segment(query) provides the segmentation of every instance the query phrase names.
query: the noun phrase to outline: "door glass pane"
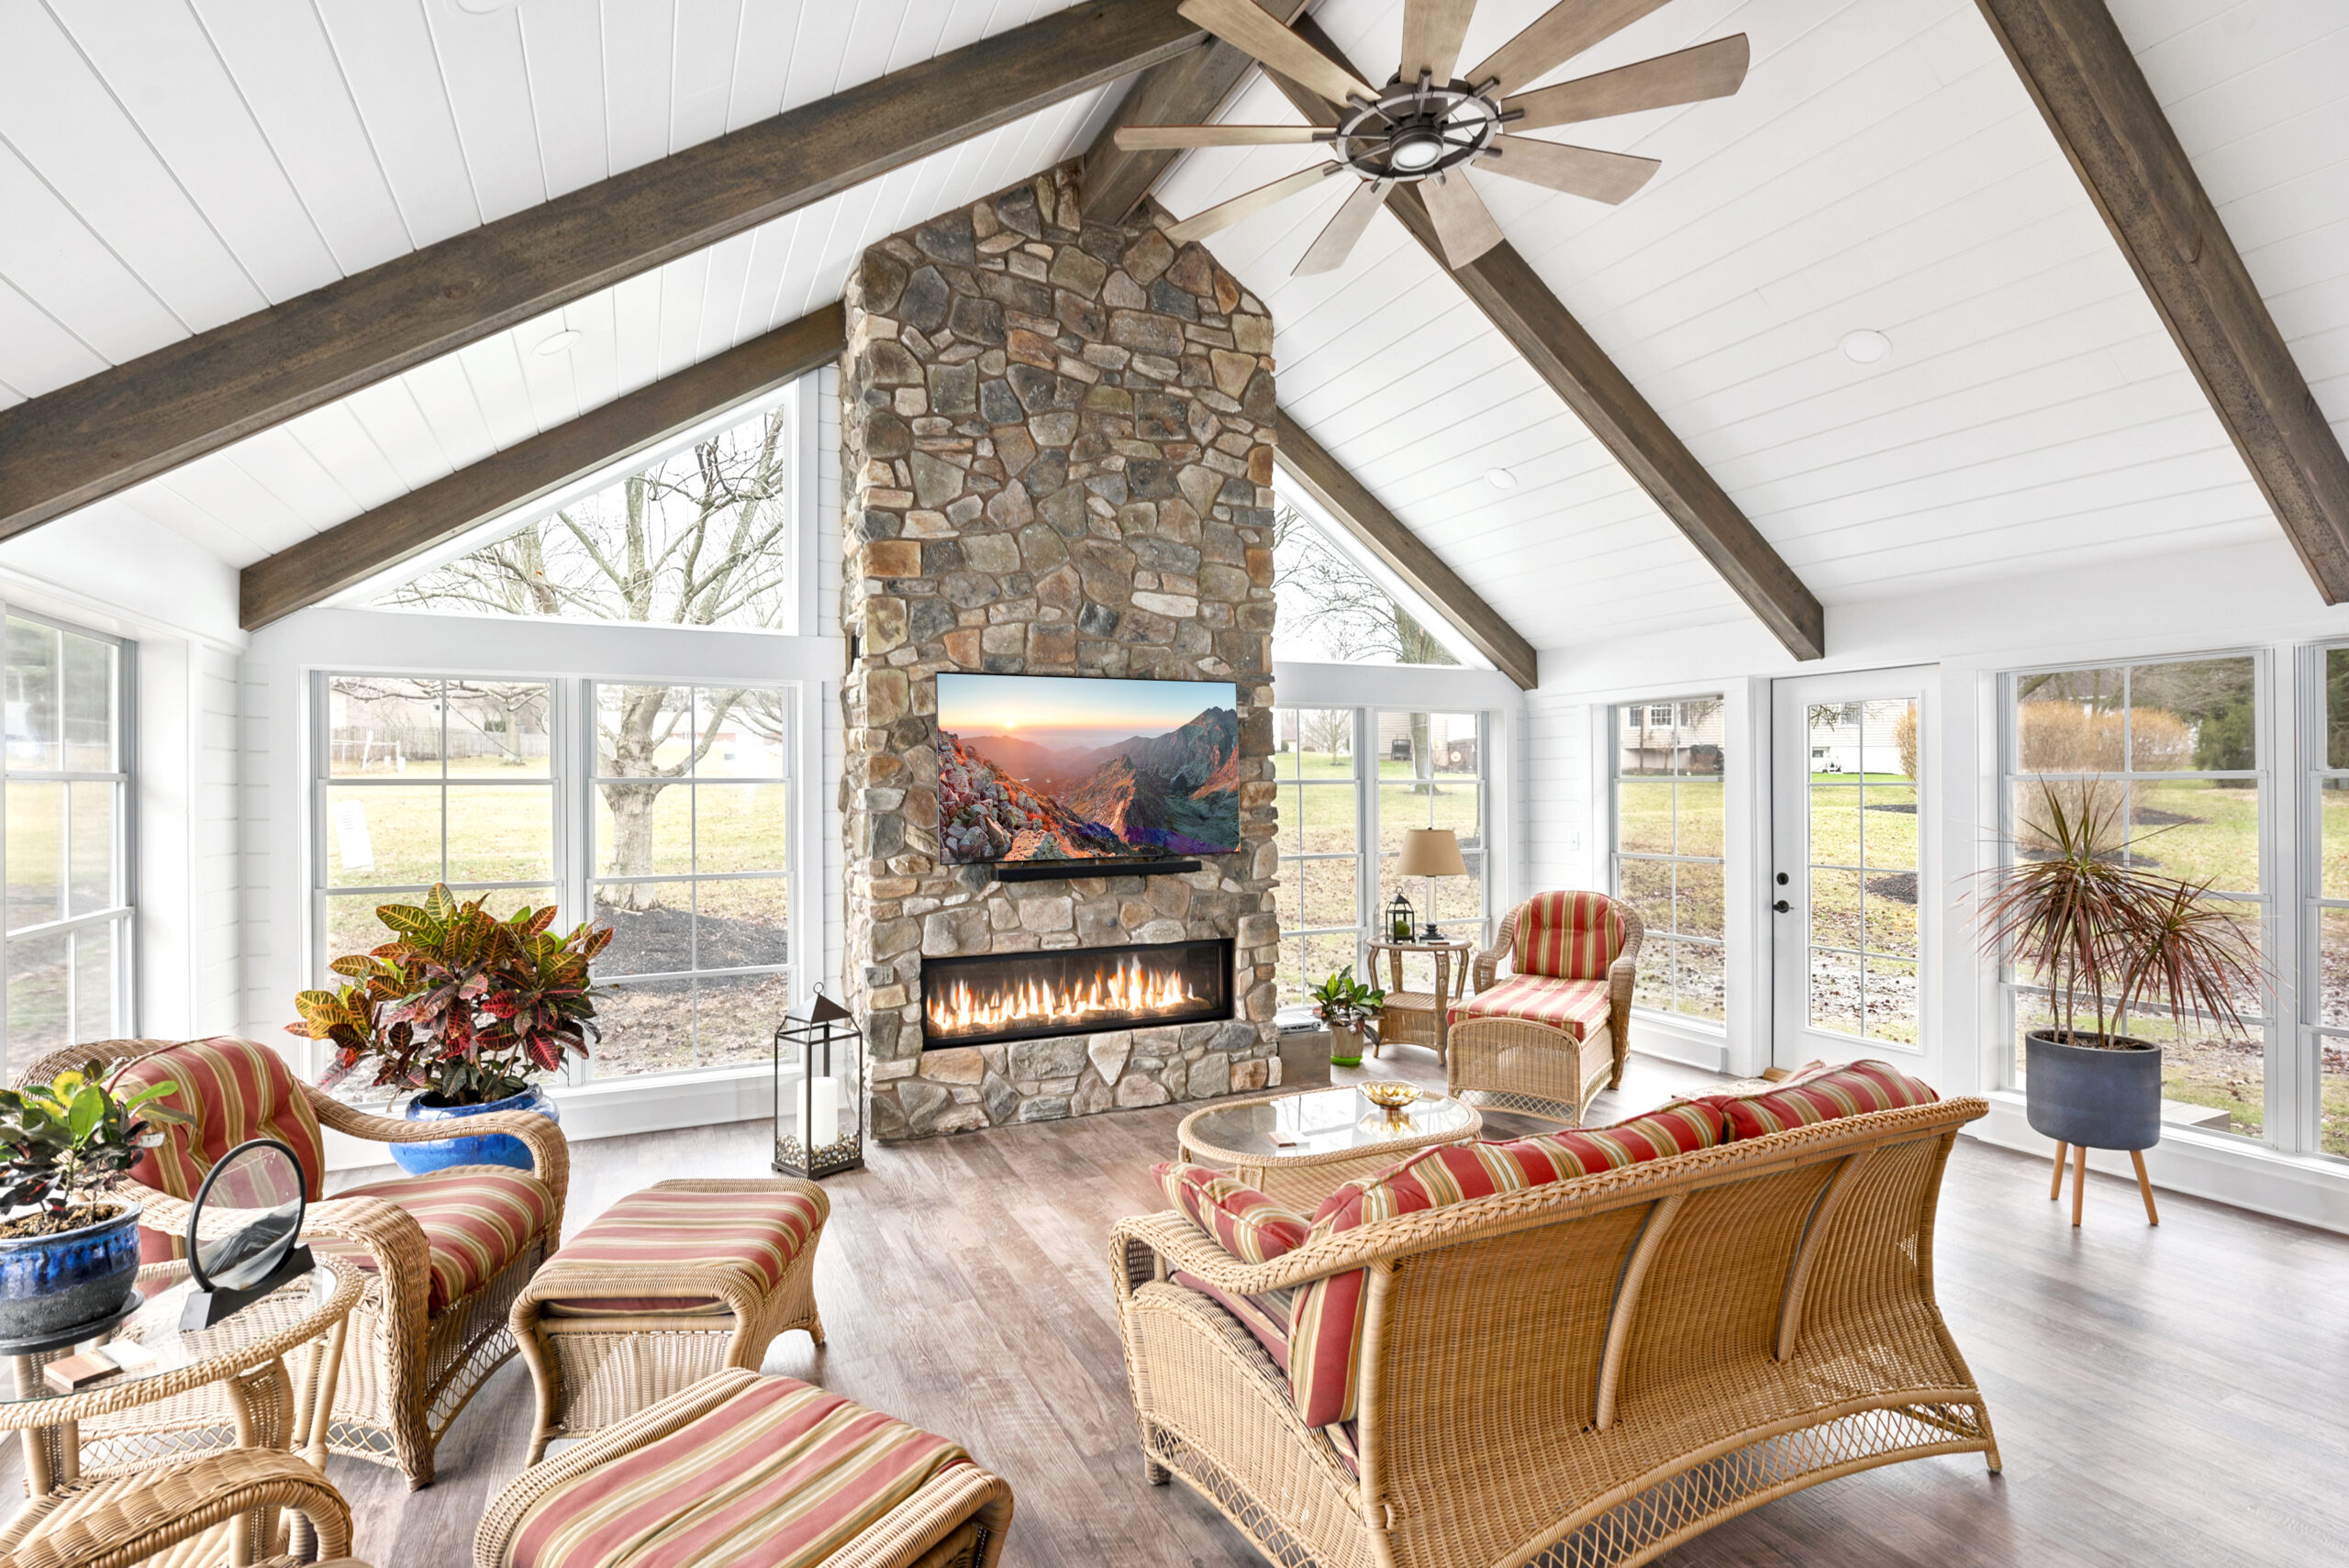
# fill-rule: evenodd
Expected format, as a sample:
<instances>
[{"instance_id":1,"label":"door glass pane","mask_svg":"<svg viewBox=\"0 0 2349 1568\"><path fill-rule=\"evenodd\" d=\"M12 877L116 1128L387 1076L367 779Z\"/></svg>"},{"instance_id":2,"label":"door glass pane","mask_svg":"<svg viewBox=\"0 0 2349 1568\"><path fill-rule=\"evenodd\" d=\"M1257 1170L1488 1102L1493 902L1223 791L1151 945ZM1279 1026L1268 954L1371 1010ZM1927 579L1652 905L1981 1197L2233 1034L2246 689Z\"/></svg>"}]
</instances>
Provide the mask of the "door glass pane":
<instances>
[{"instance_id":1,"label":"door glass pane","mask_svg":"<svg viewBox=\"0 0 2349 1568\"><path fill-rule=\"evenodd\" d=\"M1814 869L1810 873L1809 906L1809 940L1814 947L1859 950L1863 945L1862 873L1830 869Z\"/></svg>"},{"instance_id":2,"label":"door glass pane","mask_svg":"<svg viewBox=\"0 0 2349 1568\"><path fill-rule=\"evenodd\" d=\"M63 851L65 784L11 781L6 788L6 847L7 883L7 926L12 929L61 918L64 913L64 890L61 862Z\"/></svg>"},{"instance_id":3,"label":"door glass pane","mask_svg":"<svg viewBox=\"0 0 2349 1568\"><path fill-rule=\"evenodd\" d=\"M117 769L115 708L117 650L114 644L97 639L61 633L63 711L61 729L64 766L69 772L111 772Z\"/></svg>"},{"instance_id":4,"label":"door glass pane","mask_svg":"<svg viewBox=\"0 0 2349 1568\"><path fill-rule=\"evenodd\" d=\"M328 882L330 886L429 886L442 878L442 795L439 785L338 788L328 789L326 836Z\"/></svg>"},{"instance_id":5,"label":"door glass pane","mask_svg":"<svg viewBox=\"0 0 2349 1568\"><path fill-rule=\"evenodd\" d=\"M1809 847L1811 864L1855 867L1861 864L1863 834L1862 793L1855 782L1845 782L1815 773L1809 788Z\"/></svg>"},{"instance_id":6,"label":"door glass pane","mask_svg":"<svg viewBox=\"0 0 2349 1568\"><path fill-rule=\"evenodd\" d=\"M1914 1046L1919 1040L1918 964L1914 962L1870 954L1864 961L1865 1006L1865 1034L1869 1038Z\"/></svg>"},{"instance_id":7,"label":"door glass pane","mask_svg":"<svg viewBox=\"0 0 2349 1568\"><path fill-rule=\"evenodd\" d=\"M1809 957L1809 1022L1811 1029L1854 1036L1862 1033L1862 986L1860 957L1851 954L1812 949Z\"/></svg>"},{"instance_id":8,"label":"door glass pane","mask_svg":"<svg viewBox=\"0 0 2349 1568\"><path fill-rule=\"evenodd\" d=\"M119 1038L122 1032L117 1017L117 926L106 924L82 929L73 936L74 995L73 1042L82 1043Z\"/></svg>"},{"instance_id":9,"label":"door glass pane","mask_svg":"<svg viewBox=\"0 0 2349 1568\"><path fill-rule=\"evenodd\" d=\"M61 765L58 684L62 659L59 632L53 628L13 617L7 619L6 684L5 703L7 766L12 770L55 771Z\"/></svg>"},{"instance_id":10,"label":"door glass pane","mask_svg":"<svg viewBox=\"0 0 2349 1568\"><path fill-rule=\"evenodd\" d=\"M328 680L328 771L331 777L402 777L436 776L441 772L442 729L441 684L438 681L338 675Z\"/></svg>"},{"instance_id":11,"label":"door glass pane","mask_svg":"<svg viewBox=\"0 0 2349 1568\"><path fill-rule=\"evenodd\" d=\"M1866 880L1863 908L1865 945L1869 951L1894 957L1916 958L1919 954L1919 912L1917 907L1916 877L1914 873L1892 873L1871 876Z\"/></svg>"},{"instance_id":12,"label":"door glass pane","mask_svg":"<svg viewBox=\"0 0 2349 1568\"><path fill-rule=\"evenodd\" d=\"M117 786L110 783L83 782L67 785L71 817L69 866L69 912L73 915L94 913L116 905L117 822Z\"/></svg>"},{"instance_id":13,"label":"door glass pane","mask_svg":"<svg viewBox=\"0 0 2349 1568\"><path fill-rule=\"evenodd\" d=\"M1865 840L1862 849L1862 863L1873 870L1915 872L1918 868L1919 821L1916 786L1905 781L1898 784L1868 783L1862 791L1863 813L1860 823Z\"/></svg>"}]
</instances>

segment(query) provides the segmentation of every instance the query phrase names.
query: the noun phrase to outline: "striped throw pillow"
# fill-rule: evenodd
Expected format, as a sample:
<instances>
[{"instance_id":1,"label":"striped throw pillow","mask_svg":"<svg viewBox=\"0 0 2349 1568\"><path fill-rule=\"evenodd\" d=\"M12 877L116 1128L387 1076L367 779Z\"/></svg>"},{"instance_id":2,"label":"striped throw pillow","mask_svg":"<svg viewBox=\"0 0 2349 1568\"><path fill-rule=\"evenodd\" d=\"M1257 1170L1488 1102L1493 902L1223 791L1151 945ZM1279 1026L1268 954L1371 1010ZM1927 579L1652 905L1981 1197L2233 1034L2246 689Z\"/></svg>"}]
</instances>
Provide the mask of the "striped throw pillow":
<instances>
[{"instance_id":1,"label":"striped throw pillow","mask_svg":"<svg viewBox=\"0 0 2349 1568\"><path fill-rule=\"evenodd\" d=\"M1932 1087L1881 1061L1867 1060L1846 1064L1811 1063L1765 1090L1751 1094L1704 1096L1691 1103L1713 1107L1724 1118L1727 1140L1735 1141L1854 1115L1937 1102L1938 1095Z\"/></svg>"},{"instance_id":2,"label":"striped throw pillow","mask_svg":"<svg viewBox=\"0 0 2349 1568\"><path fill-rule=\"evenodd\" d=\"M1708 1108L1679 1104L1603 1129L1544 1134L1506 1143L1481 1142L1424 1150L1386 1171L1346 1184L1324 1199L1313 1217L1312 1240L1385 1219L1713 1147L1720 1141L1719 1116ZM1298 1292L1288 1328L1291 1395L1308 1425L1327 1426L1353 1418L1368 1273L1357 1271L1308 1283Z\"/></svg>"},{"instance_id":3,"label":"striped throw pillow","mask_svg":"<svg viewBox=\"0 0 2349 1568\"><path fill-rule=\"evenodd\" d=\"M1615 900L1597 892L1558 892L1535 895L1521 910L1514 934L1512 967L1516 973L1580 980L1603 980L1624 941L1624 926Z\"/></svg>"},{"instance_id":4,"label":"striped throw pillow","mask_svg":"<svg viewBox=\"0 0 2349 1568\"><path fill-rule=\"evenodd\" d=\"M182 1043L129 1064L116 1076L117 1091L173 1082L176 1088L156 1103L187 1113L191 1123L161 1126L162 1141L145 1154L131 1173L134 1180L182 1200L193 1200L212 1165L230 1150L253 1138L273 1138L292 1147L304 1177L308 1201L319 1200L324 1168L322 1130L306 1093L277 1050L254 1041L226 1036Z\"/></svg>"},{"instance_id":5,"label":"striped throw pillow","mask_svg":"<svg viewBox=\"0 0 2349 1568\"><path fill-rule=\"evenodd\" d=\"M1309 1228L1307 1218L1224 1173L1190 1163L1164 1162L1152 1167L1170 1202L1205 1229L1227 1252L1245 1262L1264 1262L1278 1257L1304 1242Z\"/></svg>"}]
</instances>

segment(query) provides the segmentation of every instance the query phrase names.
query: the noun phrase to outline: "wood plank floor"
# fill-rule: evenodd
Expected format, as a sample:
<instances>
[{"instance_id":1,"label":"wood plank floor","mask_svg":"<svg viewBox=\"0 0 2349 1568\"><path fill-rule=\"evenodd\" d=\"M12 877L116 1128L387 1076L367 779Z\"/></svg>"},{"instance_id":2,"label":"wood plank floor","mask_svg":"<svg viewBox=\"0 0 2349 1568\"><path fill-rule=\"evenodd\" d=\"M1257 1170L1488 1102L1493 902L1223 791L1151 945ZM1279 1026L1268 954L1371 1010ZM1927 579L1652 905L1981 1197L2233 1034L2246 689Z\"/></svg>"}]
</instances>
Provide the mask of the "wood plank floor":
<instances>
[{"instance_id":1,"label":"wood plank floor","mask_svg":"<svg viewBox=\"0 0 2349 1568\"><path fill-rule=\"evenodd\" d=\"M2342 1503L2349 1485L2349 1240L2164 1193L2162 1227L2149 1230L2131 1185L2093 1176L2086 1229L2072 1231L2039 1162L1961 1140L1943 1198L1937 1264L1944 1311L1987 1396L2008 1468L1992 1478L1976 1456L1922 1461L1835 1481L1727 1523L1664 1560L1671 1564L1936 1565L2193 1564L2199 1568L2349 1561ZM1163 1107L879 1149L868 1170L834 1179L818 1284L831 1344L818 1353L800 1333L781 1340L766 1363L955 1438L1015 1485L1018 1511L1005 1562L1038 1568L1208 1568L1259 1562L1243 1540L1181 1485L1154 1489L1141 1480L1106 1271L1105 1235L1115 1218L1162 1206L1145 1170L1169 1154L1182 1107ZM439 1484L412 1496L394 1473L338 1459L332 1472L358 1511L360 1555L379 1568L463 1565L484 1502L521 1466L529 1405L518 1361L495 1376L443 1445ZM575 1228L623 1194L666 1176L763 1172L765 1129L740 1124L585 1143L575 1150L570 1218ZM1700 1075L1644 1058L1592 1117L1605 1121L1657 1103ZM1384 1070L1440 1083L1429 1053L1399 1047Z\"/></svg>"}]
</instances>

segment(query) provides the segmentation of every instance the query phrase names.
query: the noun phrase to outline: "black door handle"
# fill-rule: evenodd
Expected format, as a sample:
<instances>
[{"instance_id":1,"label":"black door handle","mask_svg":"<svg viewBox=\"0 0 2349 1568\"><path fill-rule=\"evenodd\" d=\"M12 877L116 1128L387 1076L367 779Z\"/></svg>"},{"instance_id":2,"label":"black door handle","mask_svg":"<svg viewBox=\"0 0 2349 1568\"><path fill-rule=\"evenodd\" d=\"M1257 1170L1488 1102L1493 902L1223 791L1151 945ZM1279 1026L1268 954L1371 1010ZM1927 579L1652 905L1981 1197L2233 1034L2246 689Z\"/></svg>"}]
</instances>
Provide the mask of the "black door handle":
<instances>
[{"instance_id":1,"label":"black door handle","mask_svg":"<svg viewBox=\"0 0 2349 1568\"><path fill-rule=\"evenodd\" d=\"M1772 906L1776 912L1783 914L1790 911L1790 904L1786 899L1781 899L1775 902Z\"/></svg>"}]
</instances>

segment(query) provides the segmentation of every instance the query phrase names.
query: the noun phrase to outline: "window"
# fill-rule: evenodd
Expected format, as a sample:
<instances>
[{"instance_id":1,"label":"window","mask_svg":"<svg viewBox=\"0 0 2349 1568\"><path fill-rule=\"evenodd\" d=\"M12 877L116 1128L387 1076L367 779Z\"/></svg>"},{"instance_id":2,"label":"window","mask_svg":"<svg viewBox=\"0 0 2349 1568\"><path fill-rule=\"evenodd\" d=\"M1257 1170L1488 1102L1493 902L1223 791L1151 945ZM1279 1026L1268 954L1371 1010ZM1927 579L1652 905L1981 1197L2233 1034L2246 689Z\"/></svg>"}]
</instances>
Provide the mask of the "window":
<instances>
[{"instance_id":1,"label":"window","mask_svg":"<svg viewBox=\"0 0 2349 1568\"><path fill-rule=\"evenodd\" d=\"M1377 746L1376 833L1381 862L1373 924L1382 936L1386 929L1380 914L1399 892L1412 904L1419 923L1435 920L1448 938L1483 948L1487 934L1486 865L1483 830L1485 812L1484 717L1477 713L1379 711L1374 716ZM1432 828L1453 831L1468 874L1443 878L1401 877L1395 869L1408 830ZM1405 967L1407 987L1424 991L1433 989L1433 958L1428 955L1408 955ZM1382 969L1382 983L1392 985L1392 975Z\"/></svg>"},{"instance_id":2,"label":"window","mask_svg":"<svg viewBox=\"0 0 2349 1568\"><path fill-rule=\"evenodd\" d=\"M554 903L565 926L585 917L610 922L617 933L596 967L614 994L598 1007L603 1037L573 1078L608 1078L766 1060L773 1029L789 1001L790 826L795 688L600 684L579 681L510 682L339 673L318 677L315 835L316 967L324 984L332 958L380 945L388 936L373 911L444 882L462 896L484 895L493 912Z\"/></svg>"},{"instance_id":3,"label":"window","mask_svg":"<svg viewBox=\"0 0 2349 1568\"><path fill-rule=\"evenodd\" d=\"M1357 732L1364 717L1360 709L1277 707L1275 712L1276 783L1280 851L1277 908L1282 931L1278 996L1284 1004L1297 1002L1325 977L1341 968L1360 967L1364 924L1362 904L1361 818L1367 807L1359 777Z\"/></svg>"},{"instance_id":4,"label":"window","mask_svg":"<svg viewBox=\"0 0 2349 1568\"><path fill-rule=\"evenodd\" d=\"M114 639L11 611L6 617L4 838L6 895L5 1038L10 1076L48 1051L131 1034L132 921L128 687L130 646Z\"/></svg>"},{"instance_id":5,"label":"window","mask_svg":"<svg viewBox=\"0 0 2349 1568\"><path fill-rule=\"evenodd\" d=\"M617 992L598 1011L606 1032L592 1065L597 1078L767 1060L774 1029L789 1002L790 693L779 689L594 685L594 905L596 916L616 930L598 969Z\"/></svg>"},{"instance_id":6,"label":"window","mask_svg":"<svg viewBox=\"0 0 2349 1568\"><path fill-rule=\"evenodd\" d=\"M2315 1146L2327 1154L2349 1156L2349 647L2319 650L2322 683L2321 733L2310 752L2314 760L2309 793L2307 860L2312 867L2304 883L2312 892L2307 920L2311 958L2301 991L2313 1030L2318 1096Z\"/></svg>"},{"instance_id":7,"label":"window","mask_svg":"<svg viewBox=\"0 0 2349 1568\"><path fill-rule=\"evenodd\" d=\"M375 602L384 606L448 613L784 630L792 627L796 404L793 395L766 409L618 481L561 505L488 544L397 586Z\"/></svg>"},{"instance_id":8,"label":"window","mask_svg":"<svg viewBox=\"0 0 2349 1568\"><path fill-rule=\"evenodd\" d=\"M2004 828L2022 856L2047 841L2048 791L2070 811L2110 812L2111 841L2102 853L2193 883L2209 882L2212 896L2233 902L2254 939L2270 913L2261 861L2265 747L2259 726L2261 676L2257 659L2243 656L2021 673L2008 677ZM2164 1046L2164 1093L2192 1125L2258 1139L2266 1135L2266 1004L2254 997L2242 1000L2250 1040L2227 1040L2164 1015L2131 1017L2124 1027ZM2052 1025L2049 996L2036 976L2009 969L2004 973L2012 1016L2012 1081L2021 1080L2023 1035Z\"/></svg>"},{"instance_id":9,"label":"window","mask_svg":"<svg viewBox=\"0 0 2349 1568\"><path fill-rule=\"evenodd\" d=\"M1644 927L1634 999L1644 1007L1712 1020L1725 1018L1723 771L1725 729L1721 697L1709 696L1675 703L1635 703L1619 709L1620 732L1612 762L1614 840L1611 860L1614 892L1638 911Z\"/></svg>"},{"instance_id":10,"label":"window","mask_svg":"<svg viewBox=\"0 0 2349 1568\"><path fill-rule=\"evenodd\" d=\"M1440 633L1417 617L1297 506L1284 500L1276 515L1274 543L1275 588L1277 609L1274 633L1275 658L1298 662L1453 666L1462 662Z\"/></svg>"}]
</instances>

